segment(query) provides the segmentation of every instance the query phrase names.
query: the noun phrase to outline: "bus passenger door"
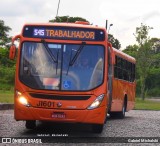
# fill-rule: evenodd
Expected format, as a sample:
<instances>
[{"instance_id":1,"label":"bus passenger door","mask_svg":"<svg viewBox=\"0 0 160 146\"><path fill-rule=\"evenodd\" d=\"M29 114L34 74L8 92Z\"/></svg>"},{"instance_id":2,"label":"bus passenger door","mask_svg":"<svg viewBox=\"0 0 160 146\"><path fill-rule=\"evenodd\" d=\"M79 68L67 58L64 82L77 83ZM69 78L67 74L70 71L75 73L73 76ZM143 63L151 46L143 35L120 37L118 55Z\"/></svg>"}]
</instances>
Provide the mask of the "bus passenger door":
<instances>
[{"instance_id":1,"label":"bus passenger door","mask_svg":"<svg viewBox=\"0 0 160 146\"><path fill-rule=\"evenodd\" d=\"M111 54L111 49L112 48L108 47L108 90L109 94L108 107L109 112L111 110L112 100L112 83L113 69L112 61Z\"/></svg>"}]
</instances>

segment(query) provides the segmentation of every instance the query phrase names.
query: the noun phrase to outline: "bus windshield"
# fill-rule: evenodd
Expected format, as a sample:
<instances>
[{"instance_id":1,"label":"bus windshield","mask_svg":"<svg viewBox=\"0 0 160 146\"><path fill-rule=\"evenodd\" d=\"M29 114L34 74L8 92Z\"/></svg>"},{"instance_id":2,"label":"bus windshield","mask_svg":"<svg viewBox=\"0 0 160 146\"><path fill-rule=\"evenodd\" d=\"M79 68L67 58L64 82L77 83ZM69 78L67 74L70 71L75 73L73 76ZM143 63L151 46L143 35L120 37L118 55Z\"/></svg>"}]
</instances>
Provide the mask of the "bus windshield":
<instances>
[{"instance_id":1,"label":"bus windshield","mask_svg":"<svg viewBox=\"0 0 160 146\"><path fill-rule=\"evenodd\" d=\"M56 90L79 91L84 91L90 90L99 86L103 83L104 65L104 47L101 45L86 45L78 44L65 44L45 43L45 45L41 42L24 42L22 45L21 55L20 74L19 76L21 81L23 83L31 88L37 89ZM82 48L80 52L76 53L81 49L78 48ZM74 59L75 57L76 55L76 59Z\"/></svg>"}]
</instances>

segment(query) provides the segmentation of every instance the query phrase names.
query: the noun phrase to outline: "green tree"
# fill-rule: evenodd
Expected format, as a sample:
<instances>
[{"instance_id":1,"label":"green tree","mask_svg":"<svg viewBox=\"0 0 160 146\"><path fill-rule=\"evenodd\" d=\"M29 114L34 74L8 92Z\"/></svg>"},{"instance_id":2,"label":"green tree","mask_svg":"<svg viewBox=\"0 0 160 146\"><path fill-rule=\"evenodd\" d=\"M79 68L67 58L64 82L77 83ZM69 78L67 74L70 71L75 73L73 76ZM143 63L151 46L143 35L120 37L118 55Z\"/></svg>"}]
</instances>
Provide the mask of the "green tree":
<instances>
[{"instance_id":1,"label":"green tree","mask_svg":"<svg viewBox=\"0 0 160 146\"><path fill-rule=\"evenodd\" d=\"M110 34L108 34L108 39L110 43L111 43L113 47L119 50L121 47L121 45L118 39L114 38L114 36Z\"/></svg>"},{"instance_id":2,"label":"green tree","mask_svg":"<svg viewBox=\"0 0 160 146\"><path fill-rule=\"evenodd\" d=\"M8 42L9 43L11 40L10 36L9 38L8 36L8 32L12 29L8 26L6 26L3 20L0 20L0 46L6 46Z\"/></svg>"},{"instance_id":3,"label":"green tree","mask_svg":"<svg viewBox=\"0 0 160 146\"><path fill-rule=\"evenodd\" d=\"M62 16L58 16L52 20L49 20L49 22L69 22L73 23L77 21L81 21L90 22L88 21L84 18L80 17L76 17Z\"/></svg>"},{"instance_id":4,"label":"green tree","mask_svg":"<svg viewBox=\"0 0 160 146\"><path fill-rule=\"evenodd\" d=\"M148 74L145 83L145 92L146 92L148 96L160 96L160 92L159 88L160 82L160 50L159 52L160 44L160 39L158 38L150 38L152 39L148 40L152 44L152 49L150 50L151 54L150 53L152 60L151 66L148 70ZM135 44L134 45L130 45L126 47L123 51L125 53L133 57L138 61L138 55L137 55L139 50L139 46ZM136 65L136 75L137 85L136 92L139 97L141 90L140 78L138 68Z\"/></svg>"},{"instance_id":5,"label":"green tree","mask_svg":"<svg viewBox=\"0 0 160 146\"><path fill-rule=\"evenodd\" d=\"M8 59L9 55L9 49L7 47L9 46L7 45L10 41L11 43L11 39L8 35L8 34L11 29L9 26L6 26L3 20L0 20L0 90L8 90L13 89L14 83L15 67L15 60L13 61Z\"/></svg>"},{"instance_id":6,"label":"green tree","mask_svg":"<svg viewBox=\"0 0 160 146\"><path fill-rule=\"evenodd\" d=\"M0 48L0 90L8 90L13 89L14 84L15 68L15 60L13 61L8 59L9 54L9 50L5 48Z\"/></svg>"},{"instance_id":7,"label":"green tree","mask_svg":"<svg viewBox=\"0 0 160 146\"><path fill-rule=\"evenodd\" d=\"M0 66L9 67L11 67L15 65L15 60L10 60L9 57L9 49L5 48L0 48Z\"/></svg>"},{"instance_id":8,"label":"green tree","mask_svg":"<svg viewBox=\"0 0 160 146\"><path fill-rule=\"evenodd\" d=\"M151 38L151 40L150 40L153 44L153 50L156 52L154 53L159 53L160 51L160 39L158 38Z\"/></svg>"},{"instance_id":9,"label":"green tree","mask_svg":"<svg viewBox=\"0 0 160 146\"><path fill-rule=\"evenodd\" d=\"M123 51L125 53L135 58L136 58L138 50L139 49L138 45L134 44L135 45L130 45L126 47Z\"/></svg>"},{"instance_id":10,"label":"green tree","mask_svg":"<svg viewBox=\"0 0 160 146\"><path fill-rule=\"evenodd\" d=\"M159 84L160 86L160 67L158 68L152 67L150 70L150 71L146 80L146 87L148 90L148 95L154 97L159 97L160 95Z\"/></svg>"},{"instance_id":11,"label":"green tree","mask_svg":"<svg viewBox=\"0 0 160 146\"><path fill-rule=\"evenodd\" d=\"M138 50L136 60L137 58L137 71L139 75L140 86L141 90L141 97L144 101L146 93L147 89L146 91L146 80L149 74L150 69L154 61L153 60L153 55L152 55L154 52L152 48L153 47L153 43L150 41L149 32L149 31L154 28L144 25L145 24L141 24L141 26L136 28L136 33L134 34L137 42L138 44L139 49Z\"/></svg>"}]
</instances>

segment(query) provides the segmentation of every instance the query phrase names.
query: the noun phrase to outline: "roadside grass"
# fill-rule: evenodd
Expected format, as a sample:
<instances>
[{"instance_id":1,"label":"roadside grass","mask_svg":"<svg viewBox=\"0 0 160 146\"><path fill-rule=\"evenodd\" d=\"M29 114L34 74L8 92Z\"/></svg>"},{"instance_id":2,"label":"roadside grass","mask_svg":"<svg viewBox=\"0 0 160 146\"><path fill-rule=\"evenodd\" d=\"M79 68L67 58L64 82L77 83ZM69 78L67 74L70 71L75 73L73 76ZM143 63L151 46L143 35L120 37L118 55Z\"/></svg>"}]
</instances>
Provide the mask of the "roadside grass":
<instances>
[{"instance_id":1,"label":"roadside grass","mask_svg":"<svg viewBox=\"0 0 160 146\"><path fill-rule=\"evenodd\" d=\"M14 95L13 91L0 90L0 103L13 103L14 101Z\"/></svg>"},{"instance_id":2,"label":"roadside grass","mask_svg":"<svg viewBox=\"0 0 160 146\"><path fill-rule=\"evenodd\" d=\"M143 101L142 99L138 98L136 98L135 109L138 110L160 110L160 102L155 101L151 101L146 99Z\"/></svg>"}]
</instances>

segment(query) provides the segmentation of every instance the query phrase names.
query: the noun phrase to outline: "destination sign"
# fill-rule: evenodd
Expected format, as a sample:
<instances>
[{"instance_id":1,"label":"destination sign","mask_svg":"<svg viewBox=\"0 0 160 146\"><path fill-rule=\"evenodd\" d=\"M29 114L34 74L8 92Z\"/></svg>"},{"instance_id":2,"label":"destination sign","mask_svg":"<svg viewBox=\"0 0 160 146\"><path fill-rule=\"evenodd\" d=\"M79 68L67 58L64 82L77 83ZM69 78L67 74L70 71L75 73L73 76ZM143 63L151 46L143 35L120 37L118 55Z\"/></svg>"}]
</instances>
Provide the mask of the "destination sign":
<instances>
[{"instance_id":1,"label":"destination sign","mask_svg":"<svg viewBox=\"0 0 160 146\"><path fill-rule=\"evenodd\" d=\"M25 28L24 26L23 35L25 37L33 38L52 39L69 40L75 40L98 41L104 41L105 37L105 35L104 31L99 29L81 28L73 27L69 27L49 26L26 26Z\"/></svg>"}]
</instances>

